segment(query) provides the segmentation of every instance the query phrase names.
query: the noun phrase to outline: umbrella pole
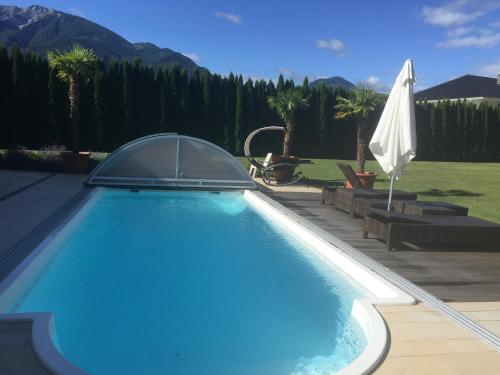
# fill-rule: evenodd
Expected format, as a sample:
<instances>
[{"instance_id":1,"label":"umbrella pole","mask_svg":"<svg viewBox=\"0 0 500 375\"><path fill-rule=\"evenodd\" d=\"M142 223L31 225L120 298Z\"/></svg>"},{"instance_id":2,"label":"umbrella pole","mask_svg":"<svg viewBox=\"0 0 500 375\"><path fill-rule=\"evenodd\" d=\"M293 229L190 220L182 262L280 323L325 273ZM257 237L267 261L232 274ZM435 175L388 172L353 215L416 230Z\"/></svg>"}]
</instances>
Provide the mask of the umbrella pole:
<instances>
[{"instance_id":1,"label":"umbrella pole","mask_svg":"<svg viewBox=\"0 0 500 375\"><path fill-rule=\"evenodd\" d=\"M393 189L394 185L394 175L392 175L391 178L390 188L389 195L387 211L389 212L390 210L392 198Z\"/></svg>"}]
</instances>

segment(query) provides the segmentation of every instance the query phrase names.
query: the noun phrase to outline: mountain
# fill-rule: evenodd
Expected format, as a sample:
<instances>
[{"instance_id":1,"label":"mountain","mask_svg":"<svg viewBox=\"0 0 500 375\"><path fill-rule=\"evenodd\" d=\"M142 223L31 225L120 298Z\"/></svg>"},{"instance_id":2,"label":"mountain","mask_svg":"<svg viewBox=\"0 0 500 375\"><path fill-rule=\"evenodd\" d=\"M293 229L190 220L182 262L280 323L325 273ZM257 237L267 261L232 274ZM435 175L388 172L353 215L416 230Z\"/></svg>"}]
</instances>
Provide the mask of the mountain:
<instances>
[{"instance_id":1,"label":"mountain","mask_svg":"<svg viewBox=\"0 0 500 375\"><path fill-rule=\"evenodd\" d=\"M355 85L351 82L339 76L333 76L335 77L327 78L323 78L315 80L310 83L310 87L312 88L317 87L322 84L329 86L333 88L336 88L340 87L347 91L348 91L355 87Z\"/></svg>"},{"instance_id":2,"label":"mountain","mask_svg":"<svg viewBox=\"0 0 500 375\"><path fill-rule=\"evenodd\" d=\"M158 66L170 66L178 64L189 72L198 67L192 60L182 54L167 48L161 48L151 43L132 43L110 30L102 26L81 17L36 5L25 8L13 6L0 6L0 45L7 47L15 45L24 50L29 50L45 56L47 50L59 49L64 50L70 48L73 44L77 43L87 48L92 48L99 57L108 62L112 59L126 59L133 60L138 57L147 65Z\"/></svg>"}]
</instances>

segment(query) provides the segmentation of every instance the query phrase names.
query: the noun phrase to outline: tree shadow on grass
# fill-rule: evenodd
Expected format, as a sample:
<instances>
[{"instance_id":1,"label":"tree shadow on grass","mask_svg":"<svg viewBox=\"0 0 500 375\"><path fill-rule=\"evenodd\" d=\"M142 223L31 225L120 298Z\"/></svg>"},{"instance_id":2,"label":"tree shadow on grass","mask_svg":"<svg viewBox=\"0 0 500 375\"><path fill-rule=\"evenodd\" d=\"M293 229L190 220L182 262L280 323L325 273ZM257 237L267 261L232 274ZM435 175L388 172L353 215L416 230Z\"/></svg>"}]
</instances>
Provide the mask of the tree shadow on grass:
<instances>
[{"instance_id":1,"label":"tree shadow on grass","mask_svg":"<svg viewBox=\"0 0 500 375\"><path fill-rule=\"evenodd\" d=\"M433 189L428 189L430 190L416 192L419 195L434 197L476 197L483 196L484 194L472 192L464 190L456 189L447 190Z\"/></svg>"},{"instance_id":2,"label":"tree shadow on grass","mask_svg":"<svg viewBox=\"0 0 500 375\"><path fill-rule=\"evenodd\" d=\"M390 179L386 178L382 178L378 177L376 178L376 182L390 182Z\"/></svg>"}]
</instances>

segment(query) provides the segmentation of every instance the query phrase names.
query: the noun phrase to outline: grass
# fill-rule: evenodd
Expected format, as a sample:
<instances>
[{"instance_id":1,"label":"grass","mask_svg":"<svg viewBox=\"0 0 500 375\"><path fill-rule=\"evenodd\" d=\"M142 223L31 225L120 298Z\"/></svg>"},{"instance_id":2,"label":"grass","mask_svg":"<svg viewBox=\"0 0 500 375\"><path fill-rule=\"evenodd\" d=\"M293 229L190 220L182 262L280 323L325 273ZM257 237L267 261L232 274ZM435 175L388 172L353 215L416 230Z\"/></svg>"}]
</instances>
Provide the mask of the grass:
<instances>
[{"instance_id":1,"label":"grass","mask_svg":"<svg viewBox=\"0 0 500 375\"><path fill-rule=\"evenodd\" d=\"M416 161L410 163L406 168L404 174L395 185L396 189L417 192L419 200L441 200L468 207L470 215L500 223L500 163L420 162ZM33 151L29 150L15 151L0 150L0 168L24 170L37 170L57 173L62 171L62 162L59 151ZM324 159L313 159L313 164L300 166L299 170L306 176L304 182L312 186L342 185L344 179L336 164L340 160ZM389 188L389 179L375 161L368 161L366 170L378 173L375 188ZM92 152L89 164L89 172L108 154ZM246 158L238 158L248 170L249 165ZM355 169L356 162L352 161L347 161Z\"/></svg>"},{"instance_id":2,"label":"grass","mask_svg":"<svg viewBox=\"0 0 500 375\"><path fill-rule=\"evenodd\" d=\"M418 200L440 200L468 207L470 215L500 223L500 163L433 162L414 161L407 166L402 177L395 184L396 189L418 193ZM300 170L306 178L304 182L312 186L343 185L344 178L336 164L340 160L322 159L313 159L313 164L300 166ZM366 169L378 173L375 188L389 188L390 180L375 161L368 161ZM346 161L356 169L356 161ZM239 158L246 167L249 163L243 158Z\"/></svg>"}]
</instances>

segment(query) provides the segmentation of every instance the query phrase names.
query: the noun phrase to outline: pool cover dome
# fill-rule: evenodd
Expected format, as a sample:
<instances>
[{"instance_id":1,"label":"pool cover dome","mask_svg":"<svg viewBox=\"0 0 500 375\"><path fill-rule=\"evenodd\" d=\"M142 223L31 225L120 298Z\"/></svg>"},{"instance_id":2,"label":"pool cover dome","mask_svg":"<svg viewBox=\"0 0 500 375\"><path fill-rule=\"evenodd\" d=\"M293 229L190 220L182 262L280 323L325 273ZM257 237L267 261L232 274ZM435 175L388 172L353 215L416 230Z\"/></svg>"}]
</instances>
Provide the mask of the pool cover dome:
<instances>
[{"instance_id":1,"label":"pool cover dome","mask_svg":"<svg viewBox=\"0 0 500 375\"><path fill-rule=\"evenodd\" d=\"M240 162L225 150L209 142L196 138L170 133L160 133L137 139L122 146L113 152L94 169L87 180L87 185L135 187L222 189L255 189L256 185Z\"/></svg>"}]
</instances>

